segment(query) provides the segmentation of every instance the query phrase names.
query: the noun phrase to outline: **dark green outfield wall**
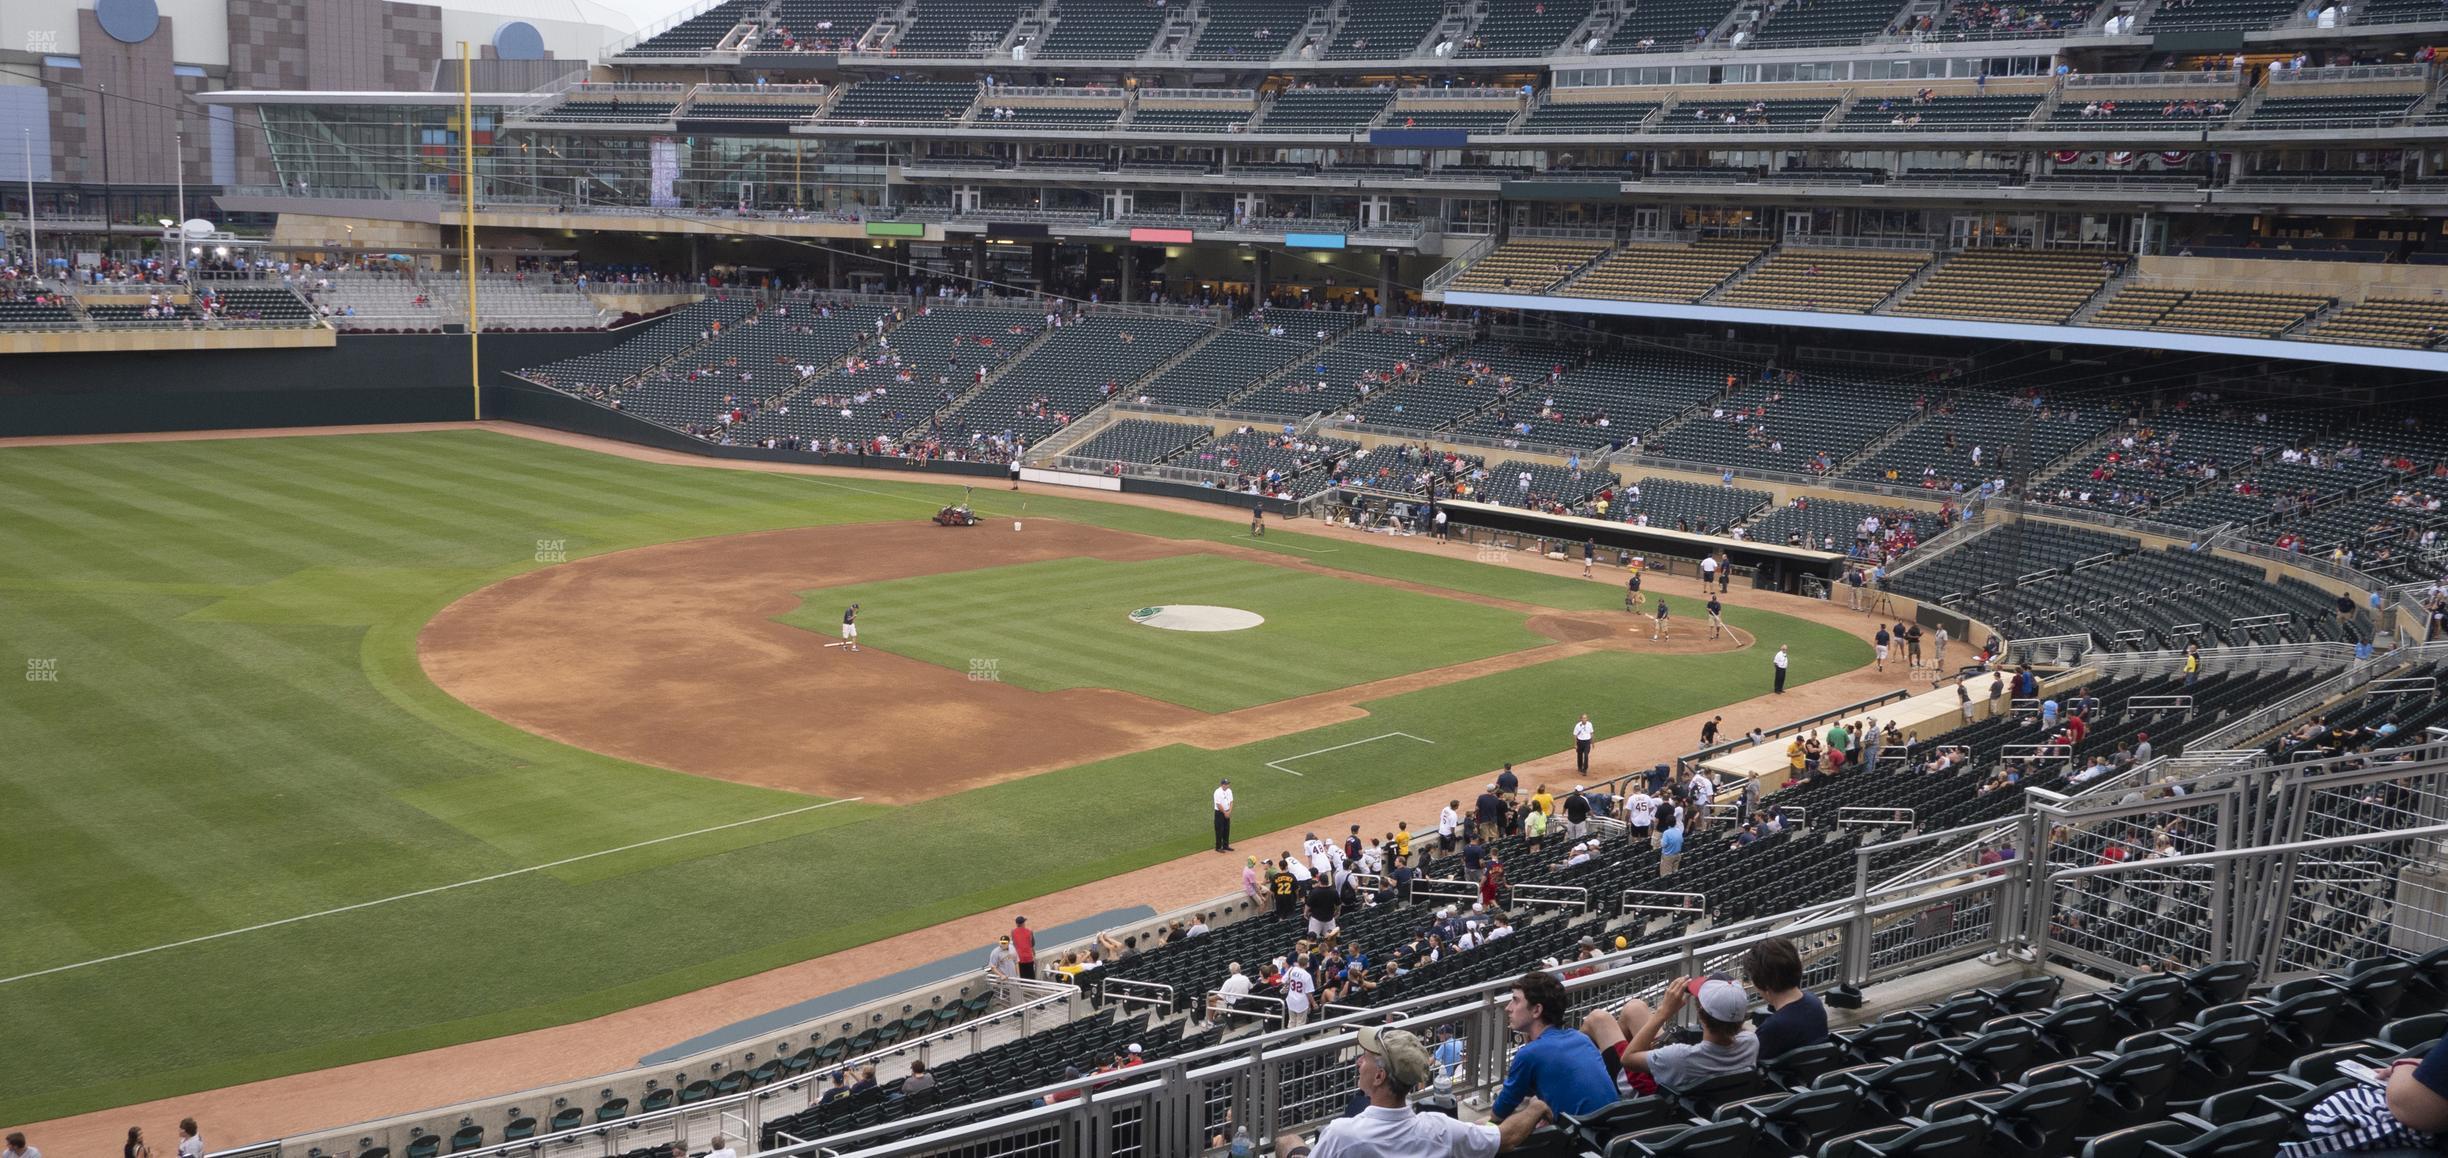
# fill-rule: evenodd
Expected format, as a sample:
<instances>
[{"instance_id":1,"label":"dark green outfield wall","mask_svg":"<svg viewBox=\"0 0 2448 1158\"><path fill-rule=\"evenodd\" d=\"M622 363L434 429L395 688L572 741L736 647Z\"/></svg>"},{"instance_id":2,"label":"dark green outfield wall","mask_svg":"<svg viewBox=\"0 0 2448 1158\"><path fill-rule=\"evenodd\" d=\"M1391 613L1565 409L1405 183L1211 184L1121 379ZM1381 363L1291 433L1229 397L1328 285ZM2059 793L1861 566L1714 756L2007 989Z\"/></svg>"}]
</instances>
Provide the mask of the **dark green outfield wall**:
<instances>
[{"instance_id":1,"label":"dark green outfield wall","mask_svg":"<svg viewBox=\"0 0 2448 1158\"><path fill-rule=\"evenodd\" d=\"M471 417L465 338L442 335L343 335L332 349L22 355L0 359L0 436L89 434L465 420ZM628 336L624 332L600 332L488 335L478 346L487 381L499 381L501 372L610 348Z\"/></svg>"},{"instance_id":2,"label":"dark green outfield wall","mask_svg":"<svg viewBox=\"0 0 2448 1158\"><path fill-rule=\"evenodd\" d=\"M465 338L445 335L343 335L332 349L30 355L0 359L0 437L465 421L471 417ZM607 332L489 335L479 345L485 377L483 416L721 459L786 462L908 470L915 474L1002 478L1007 469L1000 463L929 462L862 455L823 455L708 444L627 414L519 381L509 372L612 347L628 335ZM1124 488L1247 507L1250 497L1177 484L1125 479ZM1289 514L1291 503L1265 502L1276 514Z\"/></svg>"}]
</instances>

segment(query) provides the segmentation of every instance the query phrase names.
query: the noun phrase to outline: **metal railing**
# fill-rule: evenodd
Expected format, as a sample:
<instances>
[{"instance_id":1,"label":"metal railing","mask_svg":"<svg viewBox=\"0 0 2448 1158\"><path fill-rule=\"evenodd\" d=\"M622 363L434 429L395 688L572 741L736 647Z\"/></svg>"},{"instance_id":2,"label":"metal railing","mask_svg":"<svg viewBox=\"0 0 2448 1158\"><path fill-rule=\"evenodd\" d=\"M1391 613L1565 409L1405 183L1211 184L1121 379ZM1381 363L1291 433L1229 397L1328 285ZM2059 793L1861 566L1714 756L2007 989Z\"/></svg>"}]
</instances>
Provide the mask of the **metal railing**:
<instances>
[{"instance_id":1,"label":"metal railing","mask_svg":"<svg viewBox=\"0 0 2448 1158\"><path fill-rule=\"evenodd\" d=\"M1137 100L1144 107L1149 101L1200 101L1254 103L1258 96L1256 89L1152 88L1137 90Z\"/></svg>"},{"instance_id":2,"label":"metal railing","mask_svg":"<svg viewBox=\"0 0 2448 1158\"><path fill-rule=\"evenodd\" d=\"M2151 88L2192 89L2223 89L2242 93L2245 77L2232 69L2210 71L2172 72L2092 73L2067 76L2060 84L2072 100L2074 95L2098 92L2114 96L2118 91Z\"/></svg>"},{"instance_id":3,"label":"metal railing","mask_svg":"<svg viewBox=\"0 0 2448 1158\"><path fill-rule=\"evenodd\" d=\"M2428 81L2429 65L2408 63L2296 68L2283 70L2271 69L2267 74L2268 82L2275 87L2311 83L2366 83L2396 80Z\"/></svg>"}]
</instances>

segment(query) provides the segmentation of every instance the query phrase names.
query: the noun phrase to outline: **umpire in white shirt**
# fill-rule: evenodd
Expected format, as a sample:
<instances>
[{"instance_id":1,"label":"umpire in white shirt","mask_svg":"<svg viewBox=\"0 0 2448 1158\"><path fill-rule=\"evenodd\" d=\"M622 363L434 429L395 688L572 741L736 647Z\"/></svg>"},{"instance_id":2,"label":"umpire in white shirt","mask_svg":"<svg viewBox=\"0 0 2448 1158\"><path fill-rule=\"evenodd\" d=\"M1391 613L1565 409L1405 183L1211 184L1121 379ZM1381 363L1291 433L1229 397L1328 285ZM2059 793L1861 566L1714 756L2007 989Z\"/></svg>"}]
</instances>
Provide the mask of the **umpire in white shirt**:
<instances>
[{"instance_id":1,"label":"umpire in white shirt","mask_svg":"<svg viewBox=\"0 0 2448 1158\"><path fill-rule=\"evenodd\" d=\"M1407 1030L1366 1027L1358 1030L1357 1086L1370 1102L1358 1115L1329 1122L1312 1145L1304 1145L1296 1134L1278 1137L1274 1153L1289 1158L1304 1155L1314 1158L1481 1158L1518 1147L1549 1114L1545 1103L1530 1097L1501 1125L1469 1124L1442 1113L1414 1113L1407 1103L1411 1093L1429 1084L1435 1071L1432 1055L1418 1037Z\"/></svg>"},{"instance_id":2,"label":"umpire in white shirt","mask_svg":"<svg viewBox=\"0 0 2448 1158\"><path fill-rule=\"evenodd\" d=\"M1215 850L1220 853L1233 851L1230 841L1230 820L1234 802L1234 796L1229 779L1223 779L1213 794Z\"/></svg>"}]
</instances>

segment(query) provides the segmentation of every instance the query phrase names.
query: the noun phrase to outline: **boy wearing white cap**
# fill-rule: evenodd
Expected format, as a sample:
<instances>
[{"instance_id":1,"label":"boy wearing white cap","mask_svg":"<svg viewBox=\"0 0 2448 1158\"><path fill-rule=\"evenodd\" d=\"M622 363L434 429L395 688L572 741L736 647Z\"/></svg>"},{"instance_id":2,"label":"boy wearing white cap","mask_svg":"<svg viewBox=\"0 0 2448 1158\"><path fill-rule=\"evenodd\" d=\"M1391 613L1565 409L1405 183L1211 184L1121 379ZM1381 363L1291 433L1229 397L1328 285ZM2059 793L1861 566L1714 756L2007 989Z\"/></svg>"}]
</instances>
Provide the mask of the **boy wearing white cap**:
<instances>
[{"instance_id":1,"label":"boy wearing white cap","mask_svg":"<svg viewBox=\"0 0 2448 1158\"><path fill-rule=\"evenodd\" d=\"M1721 977L1685 978L1673 982L1654 1011L1638 997L1630 1000L1612 1017L1600 1009L1585 1016L1584 1028L1613 1068L1619 1070L1626 1085L1641 1093L1649 1083L1666 1090L1687 1089L1713 1076L1754 1071L1759 1058L1756 1034L1744 1027L1750 1013L1749 1000L1740 984ZM1686 1003L1697 1000L1704 1039L1696 1044L1655 1044Z\"/></svg>"}]
</instances>

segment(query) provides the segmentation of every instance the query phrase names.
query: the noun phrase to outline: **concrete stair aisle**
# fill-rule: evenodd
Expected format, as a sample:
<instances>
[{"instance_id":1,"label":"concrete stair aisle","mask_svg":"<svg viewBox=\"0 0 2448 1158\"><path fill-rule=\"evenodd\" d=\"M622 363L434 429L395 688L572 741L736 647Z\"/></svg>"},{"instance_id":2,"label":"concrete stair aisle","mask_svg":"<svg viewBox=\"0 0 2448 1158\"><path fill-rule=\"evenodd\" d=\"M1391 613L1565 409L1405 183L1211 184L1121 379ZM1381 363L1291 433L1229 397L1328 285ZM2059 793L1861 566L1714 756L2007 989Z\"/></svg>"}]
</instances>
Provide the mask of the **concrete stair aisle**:
<instances>
[{"instance_id":1,"label":"concrete stair aisle","mask_svg":"<svg viewBox=\"0 0 2448 1158\"><path fill-rule=\"evenodd\" d=\"M1946 255L1942 253L1932 254L1932 259L1896 290L1867 311L1872 314L1883 313L1926 283L1945 262Z\"/></svg>"},{"instance_id":2,"label":"concrete stair aisle","mask_svg":"<svg viewBox=\"0 0 2448 1158\"><path fill-rule=\"evenodd\" d=\"M1778 0L1740 0L1702 41L1702 47L1728 47L1734 32L1744 29L1755 29L1765 24L1778 6Z\"/></svg>"},{"instance_id":3,"label":"concrete stair aisle","mask_svg":"<svg viewBox=\"0 0 2448 1158\"><path fill-rule=\"evenodd\" d=\"M1055 0L1044 0L1020 16L1002 38L986 55L998 57L1009 56L1016 46L1026 45L1032 48L1042 45L1058 19L1054 14Z\"/></svg>"},{"instance_id":4,"label":"concrete stair aisle","mask_svg":"<svg viewBox=\"0 0 2448 1158\"><path fill-rule=\"evenodd\" d=\"M1723 295L1757 271L1782 250L1782 244L1769 246L1760 254L1713 287L1698 301L1702 304L1718 303Z\"/></svg>"},{"instance_id":5,"label":"concrete stair aisle","mask_svg":"<svg viewBox=\"0 0 2448 1158\"><path fill-rule=\"evenodd\" d=\"M1600 0L1588 15L1566 38L1558 51L1567 54L1575 52L1594 36L1603 36L1623 17L1625 5L1618 0ZM1543 85L1539 91L1542 99L1549 90Z\"/></svg>"},{"instance_id":6,"label":"concrete stair aisle","mask_svg":"<svg viewBox=\"0 0 2448 1158\"><path fill-rule=\"evenodd\" d=\"M2123 289L2138 284L2139 278L2138 268L2128 268L2108 280L2070 316L2065 324L2072 326L2088 325L2095 316Z\"/></svg>"},{"instance_id":7,"label":"concrete stair aisle","mask_svg":"<svg viewBox=\"0 0 2448 1158\"><path fill-rule=\"evenodd\" d=\"M896 433L895 439L907 438L936 427L940 420L974 399L1011 370L1023 362L1047 342L1056 331L1054 327L1040 327L1025 344L1002 361L982 380L975 380L949 400L930 411L919 424Z\"/></svg>"},{"instance_id":8,"label":"concrete stair aisle","mask_svg":"<svg viewBox=\"0 0 2448 1158\"><path fill-rule=\"evenodd\" d=\"M1216 406L1210 412L1231 412L1234 404L1263 388L1266 384L1294 367L1313 363L1324 353L1344 337L1364 331L1365 325L1334 336L1322 343L1313 343L1298 355L1285 360L1258 376L1251 382L1228 396Z\"/></svg>"},{"instance_id":9,"label":"concrete stair aisle","mask_svg":"<svg viewBox=\"0 0 2448 1158\"><path fill-rule=\"evenodd\" d=\"M1428 56L1437 45L1450 42L1458 44L1473 23L1466 6L1448 11L1404 56Z\"/></svg>"},{"instance_id":10,"label":"concrete stair aisle","mask_svg":"<svg viewBox=\"0 0 2448 1158\"><path fill-rule=\"evenodd\" d=\"M1859 463L1867 461L1885 449L1927 423L1935 416L1937 408L1933 406L1902 423L1865 445L1862 449L1838 462L1833 470L1829 472L1829 477L1842 477L1845 471Z\"/></svg>"}]
</instances>

